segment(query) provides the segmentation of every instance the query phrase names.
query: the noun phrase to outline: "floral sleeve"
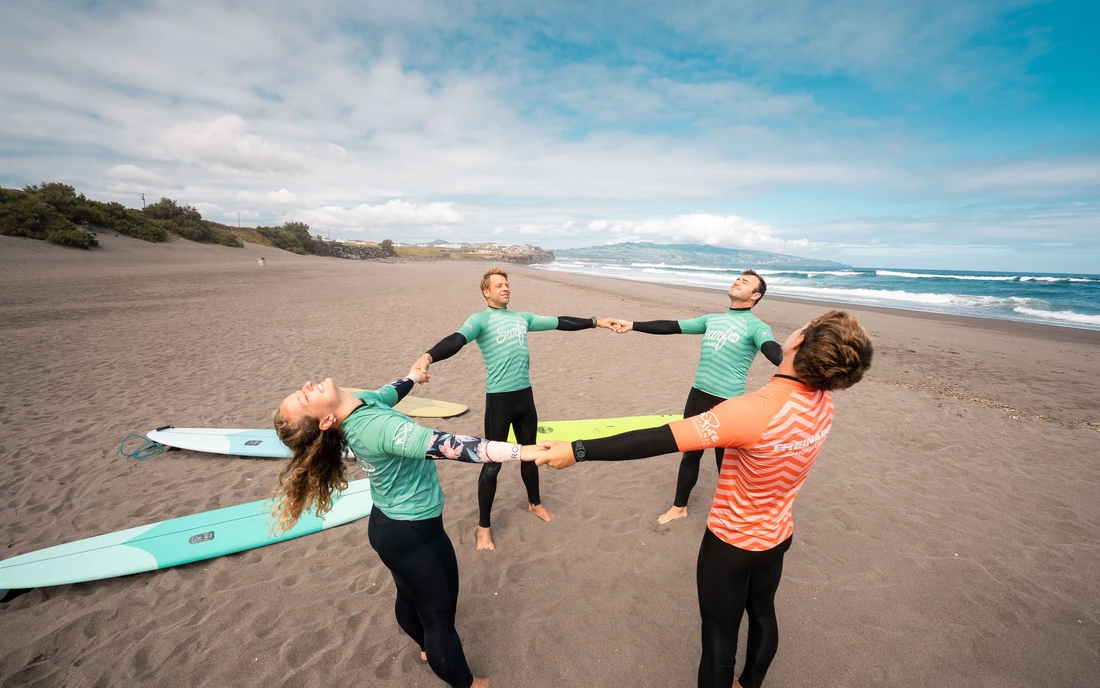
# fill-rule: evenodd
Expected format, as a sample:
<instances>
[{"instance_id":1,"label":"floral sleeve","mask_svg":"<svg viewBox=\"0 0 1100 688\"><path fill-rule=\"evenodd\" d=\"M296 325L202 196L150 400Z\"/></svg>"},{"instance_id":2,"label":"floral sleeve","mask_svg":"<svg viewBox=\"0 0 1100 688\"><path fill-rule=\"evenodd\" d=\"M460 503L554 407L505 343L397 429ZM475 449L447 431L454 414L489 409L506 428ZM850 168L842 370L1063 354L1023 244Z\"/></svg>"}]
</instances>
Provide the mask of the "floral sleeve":
<instances>
[{"instance_id":1,"label":"floral sleeve","mask_svg":"<svg viewBox=\"0 0 1100 688\"><path fill-rule=\"evenodd\" d=\"M424 457L431 460L451 460L470 463L492 463L520 459L520 445L486 440L476 437L433 431Z\"/></svg>"}]
</instances>

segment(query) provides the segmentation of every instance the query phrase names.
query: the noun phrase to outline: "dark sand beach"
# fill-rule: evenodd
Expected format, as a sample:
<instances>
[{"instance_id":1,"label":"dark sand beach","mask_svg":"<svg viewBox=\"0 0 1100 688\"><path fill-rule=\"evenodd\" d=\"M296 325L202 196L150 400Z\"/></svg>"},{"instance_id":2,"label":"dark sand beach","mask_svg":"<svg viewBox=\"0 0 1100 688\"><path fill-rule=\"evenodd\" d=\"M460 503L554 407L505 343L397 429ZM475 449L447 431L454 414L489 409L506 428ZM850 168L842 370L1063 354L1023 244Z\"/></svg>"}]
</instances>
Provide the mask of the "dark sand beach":
<instances>
[{"instance_id":1,"label":"dark sand beach","mask_svg":"<svg viewBox=\"0 0 1100 688\"><path fill-rule=\"evenodd\" d=\"M1100 685L1100 332L854 307L876 342L871 378L837 395L834 429L794 506L795 534L777 597L781 642L767 687L869 686L1072 687ZM442 262L376 263L298 256L266 247L224 248L177 240L156 246L105 234L99 250L88 252L0 236L0 557L5 558L70 541L270 496L280 463L179 452L137 462L118 453L122 438L160 426L267 427L279 400L305 380L330 376L349 386L376 387L404 374L416 357L485 305L476 285L487 264ZM441 686L393 618L394 583L368 543L362 521L288 542L158 572L27 592L0 607L0 686ZM557 517L546 524L529 515L517 467L504 466L494 514L495 553L475 552L477 466L443 461L444 521L457 550L462 584L457 622L470 666L497 686L693 686L700 648L694 566L716 477L709 452L685 519L657 527L656 518L671 502L679 456L541 472L543 502ZM532 333L532 383L543 420L679 413L692 383L700 339L599 331ZM550 315L682 318L725 309L724 293L567 275L512 267L512 308ZM475 346L432 368L433 380L414 394L470 405L468 414L426 425L481 435L485 369ZM768 296L755 310L780 338L829 306ZM764 385L774 368L760 355L749 374L749 390Z\"/></svg>"}]
</instances>

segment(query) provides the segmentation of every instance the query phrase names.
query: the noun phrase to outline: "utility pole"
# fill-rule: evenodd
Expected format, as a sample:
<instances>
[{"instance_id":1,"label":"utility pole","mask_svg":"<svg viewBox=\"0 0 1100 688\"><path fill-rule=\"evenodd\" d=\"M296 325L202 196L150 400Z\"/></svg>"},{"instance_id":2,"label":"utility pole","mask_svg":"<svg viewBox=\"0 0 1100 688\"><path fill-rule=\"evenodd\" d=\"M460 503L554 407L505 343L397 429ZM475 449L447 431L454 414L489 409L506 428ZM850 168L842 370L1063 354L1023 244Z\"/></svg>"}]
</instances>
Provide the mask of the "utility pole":
<instances>
[{"instance_id":1,"label":"utility pole","mask_svg":"<svg viewBox=\"0 0 1100 688\"><path fill-rule=\"evenodd\" d=\"M240 230L240 216L239 212L237 213L238 217L238 227Z\"/></svg>"},{"instance_id":2,"label":"utility pole","mask_svg":"<svg viewBox=\"0 0 1100 688\"><path fill-rule=\"evenodd\" d=\"M143 210L145 207L145 195L143 192L141 195L142 205L143 203Z\"/></svg>"}]
</instances>

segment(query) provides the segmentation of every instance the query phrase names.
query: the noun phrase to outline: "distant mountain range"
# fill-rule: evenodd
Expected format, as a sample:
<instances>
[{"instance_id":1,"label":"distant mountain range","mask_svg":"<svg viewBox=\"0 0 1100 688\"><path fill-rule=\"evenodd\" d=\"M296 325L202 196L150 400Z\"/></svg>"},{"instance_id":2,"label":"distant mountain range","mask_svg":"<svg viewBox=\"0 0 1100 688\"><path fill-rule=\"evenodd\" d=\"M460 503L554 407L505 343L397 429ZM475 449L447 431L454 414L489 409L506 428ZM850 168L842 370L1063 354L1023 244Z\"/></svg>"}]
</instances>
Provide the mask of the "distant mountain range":
<instances>
[{"instance_id":1,"label":"distant mountain range","mask_svg":"<svg viewBox=\"0 0 1100 688\"><path fill-rule=\"evenodd\" d=\"M749 268L763 267L785 269L810 268L849 268L847 264L769 252L743 249L734 249L694 244L656 244L645 242L633 242L569 249L553 249L556 259L595 260L628 263L662 263L670 265L692 265L708 267L721 265Z\"/></svg>"}]
</instances>

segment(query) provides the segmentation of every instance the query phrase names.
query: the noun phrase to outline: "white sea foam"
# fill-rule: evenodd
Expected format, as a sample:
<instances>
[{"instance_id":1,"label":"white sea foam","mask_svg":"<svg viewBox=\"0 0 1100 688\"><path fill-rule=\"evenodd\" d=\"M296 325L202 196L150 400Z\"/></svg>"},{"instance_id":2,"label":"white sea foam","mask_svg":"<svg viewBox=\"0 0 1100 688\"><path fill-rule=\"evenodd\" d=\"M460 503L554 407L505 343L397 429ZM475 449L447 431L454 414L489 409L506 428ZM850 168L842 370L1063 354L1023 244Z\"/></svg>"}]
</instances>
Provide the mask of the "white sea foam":
<instances>
[{"instance_id":1,"label":"white sea foam","mask_svg":"<svg viewBox=\"0 0 1100 688\"><path fill-rule=\"evenodd\" d=\"M919 278L928 278L951 279L977 281L1013 281L1021 278L1017 276L997 276L963 275L917 273L883 270L876 270L876 275L890 277Z\"/></svg>"},{"instance_id":2,"label":"white sea foam","mask_svg":"<svg viewBox=\"0 0 1100 688\"><path fill-rule=\"evenodd\" d=\"M1012 310L1016 313L1033 317L1058 321L1063 322L1068 322L1095 327L1100 327L1100 315L1094 315L1082 314L1071 311L1053 311L1030 308L1022 306L1017 306Z\"/></svg>"},{"instance_id":3,"label":"white sea foam","mask_svg":"<svg viewBox=\"0 0 1100 688\"><path fill-rule=\"evenodd\" d=\"M1042 307L1051 305L1047 301L1032 298L967 295L948 293L923 293L900 290L852 289L826 288L784 285L775 289L775 293L808 298L859 302L873 304L900 303L909 303L919 305L955 306L1005 309L1020 306Z\"/></svg>"},{"instance_id":4,"label":"white sea foam","mask_svg":"<svg viewBox=\"0 0 1100 688\"><path fill-rule=\"evenodd\" d=\"M742 270L752 266L724 268L713 266L709 267L703 266L670 264L664 263L640 263L636 262L629 265L634 268L644 268L715 273L725 273L740 274ZM812 270L774 269L760 268L755 270L758 274L766 276L775 275L805 275L809 276L822 275L845 276L856 276L864 273L853 270Z\"/></svg>"},{"instance_id":5,"label":"white sea foam","mask_svg":"<svg viewBox=\"0 0 1100 688\"><path fill-rule=\"evenodd\" d=\"M1045 276L1021 276L1019 281L1024 282L1030 281L1048 283L1066 282L1073 283L1087 283L1100 282L1100 280L1084 278Z\"/></svg>"}]
</instances>

